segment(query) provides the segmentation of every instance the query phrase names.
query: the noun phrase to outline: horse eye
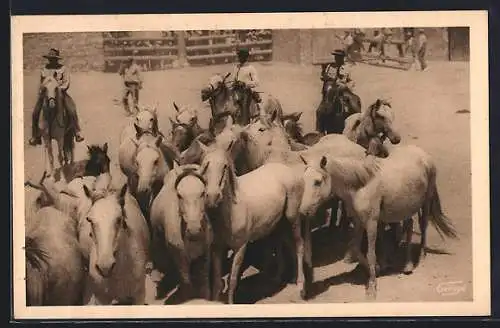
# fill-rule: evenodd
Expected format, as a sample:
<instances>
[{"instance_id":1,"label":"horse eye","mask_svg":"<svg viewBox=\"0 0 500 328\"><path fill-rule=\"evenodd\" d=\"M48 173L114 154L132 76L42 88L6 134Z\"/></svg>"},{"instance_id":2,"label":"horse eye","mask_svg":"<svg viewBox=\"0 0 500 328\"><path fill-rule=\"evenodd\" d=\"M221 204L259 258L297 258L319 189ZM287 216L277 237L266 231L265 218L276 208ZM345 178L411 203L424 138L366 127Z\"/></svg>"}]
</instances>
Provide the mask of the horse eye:
<instances>
[{"instance_id":1,"label":"horse eye","mask_svg":"<svg viewBox=\"0 0 500 328\"><path fill-rule=\"evenodd\" d=\"M261 127L261 129L260 127L258 131L260 132L264 132L265 130L265 128Z\"/></svg>"},{"instance_id":2,"label":"horse eye","mask_svg":"<svg viewBox=\"0 0 500 328\"><path fill-rule=\"evenodd\" d=\"M86 220L90 223L92 223L92 220L88 217L86 217Z\"/></svg>"},{"instance_id":3,"label":"horse eye","mask_svg":"<svg viewBox=\"0 0 500 328\"><path fill-rule=\"evenodd\" d=\"M182 196L179 194L177 194L178 199L182 199Z\"/></svg>"},{"instance_id":4,"label":"horse eye","mask_svg":"<svg viewBox=\"0 0 500 328\"><path fill-rule=\"evenodd\" d=\"M314 186L320 186L321 184L321 180L318 179L314 181Z\"/></svg>"}]
</instances>

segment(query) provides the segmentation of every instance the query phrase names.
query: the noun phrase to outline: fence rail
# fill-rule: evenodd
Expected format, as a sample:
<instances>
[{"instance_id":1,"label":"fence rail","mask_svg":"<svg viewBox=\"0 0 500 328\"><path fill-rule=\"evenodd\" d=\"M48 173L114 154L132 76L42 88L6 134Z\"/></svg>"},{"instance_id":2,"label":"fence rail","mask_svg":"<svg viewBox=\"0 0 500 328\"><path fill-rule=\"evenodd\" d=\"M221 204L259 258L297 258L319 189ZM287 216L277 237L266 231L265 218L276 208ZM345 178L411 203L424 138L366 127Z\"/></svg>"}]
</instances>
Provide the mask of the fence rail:
<instances>
[{"instance_id":1,"label":"fence rail","mask_svg":"<svg viewBox=\"0 0 500 328\"><path fill-rule=\"evenodd\" d=\"M209 65L235 62L236 56L235 51L237 47L245 47L249 49L252 61L267 61L272 59L272 37L271 30L245 30L241 31L191 31L187 32L179 31L168 31L162 32L163 36L132 36L128 34L105 34L103 45L105 65L105 71L117 72L122 62L132 55L137 63L142 66L144 70L155 70L187 65Z\"/></svg>"}]
</instances>

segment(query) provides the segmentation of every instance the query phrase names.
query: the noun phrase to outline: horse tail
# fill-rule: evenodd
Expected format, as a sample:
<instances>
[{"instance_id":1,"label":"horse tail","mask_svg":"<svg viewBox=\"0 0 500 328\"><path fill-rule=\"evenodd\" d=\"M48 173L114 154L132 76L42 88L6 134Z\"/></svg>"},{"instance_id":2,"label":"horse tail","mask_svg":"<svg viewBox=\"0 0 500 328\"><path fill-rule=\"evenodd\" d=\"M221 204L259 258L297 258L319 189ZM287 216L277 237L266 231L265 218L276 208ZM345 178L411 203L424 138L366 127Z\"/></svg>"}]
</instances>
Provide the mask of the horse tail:
<instances>
[{"instance_id":1,"label":"horse tail","mask_svg":"<svg viewBox=\"0 0 500 328\"><path fill-rule=\"evenodd\" d=\"M445 237L456 239L458 239L458 235L454 226L450 219L444 214L441 206L440 197L436 187L434 185L432 194L429 200L428 207L429 212L430 216L430 221L437 231L442 239Z\"/></svg>"},{"instance_id":2,"label":"horse tail","mask_svg":"<svg viewBox=\"0 0 500 328\"><path fill-rule=\"evenodd\" d=\"M25 240L26 274L26 301L28 306L39 306L44 305L44 292L46 285L48 282L47 276L48 270L48 255L40 246L36 239L31 237L26 237Z\"/></svg>"}]
</instances>

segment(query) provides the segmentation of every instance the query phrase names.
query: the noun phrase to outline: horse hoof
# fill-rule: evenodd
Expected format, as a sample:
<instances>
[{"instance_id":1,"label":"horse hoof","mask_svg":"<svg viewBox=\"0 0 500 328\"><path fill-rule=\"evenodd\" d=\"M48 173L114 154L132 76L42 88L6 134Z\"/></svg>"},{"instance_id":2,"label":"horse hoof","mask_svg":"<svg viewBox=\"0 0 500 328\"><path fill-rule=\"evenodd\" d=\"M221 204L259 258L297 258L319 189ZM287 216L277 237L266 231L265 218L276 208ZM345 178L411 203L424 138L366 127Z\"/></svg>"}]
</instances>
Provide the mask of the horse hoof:
<instances>
[{"instance_id":1,"label":"horse hoof","mask_svg":"<svg viewBox=\"0 0 500 328\"><path fill-rule=\"evenodd\" d=\"M377 293L376 288L377 287L373 284L368 284L366 291L366 298L368 301L372 301L376 300Z\"/></svg>"},{"instance_id":2,"label":"horse hoof","mask_svg":"<svg viewBox=\"0 0 500 328\"><path fill-rule=\"evenodd\" d=\"M413 265L409 264L407 264L403 270L403 272L405 275L409 275L413 273L414 267Z\"/></svg>"}]
</instances>

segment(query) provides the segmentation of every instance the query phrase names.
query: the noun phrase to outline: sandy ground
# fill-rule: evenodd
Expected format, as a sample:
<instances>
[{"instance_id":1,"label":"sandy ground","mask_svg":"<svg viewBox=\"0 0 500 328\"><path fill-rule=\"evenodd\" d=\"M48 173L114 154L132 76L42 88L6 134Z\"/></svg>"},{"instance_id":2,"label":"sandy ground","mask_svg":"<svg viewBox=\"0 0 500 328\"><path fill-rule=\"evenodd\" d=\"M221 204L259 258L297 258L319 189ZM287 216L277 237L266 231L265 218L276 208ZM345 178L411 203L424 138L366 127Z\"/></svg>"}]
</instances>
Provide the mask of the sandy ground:
<instances>
[{"instance_id":1,"label":"sandy ground","mask_svg":"<svg viewBox=\"0 0 500 328\"><path fill-rule=\"evenodd\" d=\"M411 275L395 274L378 278L378 301L472 301L472 268L470 133L469 114L455 113L460 110L469 110L469 66L465 63L432 63L428 72L403 71L360 64L352 68L356 89L366 107L378 97L390 98L396 113L396 126L400 129L404 144L416 144L432 155L438 167L438 186L444 211L454 222L460 235L459 241L442 241L431 226L428 230L428 246L433 250ZM120 132L129 120L117 102L121 93L120 77L116 74L92 73L73 73L70 93L78 106L85 142L77 145L77 159L84 157L87 144L108 142L112 161L112 172L115 183L124 183L124 178L118 168L117 153ZM199 108L202 126L207 126L209 110L206 104L201 103L200 90L212 74L232 71L228 65L202 68L191 68L145 73L144 89L141 94L141 102L145 104L159 103L160 128L166 132L170 130L168 117L174 112L172 103L189 104ZM306 133L313 129L314 111L320 99L319 68L279 63L255 64L260 76L263 91L272 93L282 102L285 112L303 111L302 120ZM347 265L340 262L342 247L332 236L315 234L314 256L315 296L309 303L351 302L364 301L364 289L353 265ZM24 76L25 178L39 179L43 171L42 160L47 160L42 147L30 147L27 142L30 135L31 113L35 100L38 76L35 72ZM303 302L296 299L291 287L268 289L256 274L242 280L237 296L243 302L274 303ZM457 295L439 293L440 283L456 282L464 287ZM154 303L154 287L149 286L149 303Z\"/></svg>"}]
</instances>

